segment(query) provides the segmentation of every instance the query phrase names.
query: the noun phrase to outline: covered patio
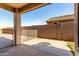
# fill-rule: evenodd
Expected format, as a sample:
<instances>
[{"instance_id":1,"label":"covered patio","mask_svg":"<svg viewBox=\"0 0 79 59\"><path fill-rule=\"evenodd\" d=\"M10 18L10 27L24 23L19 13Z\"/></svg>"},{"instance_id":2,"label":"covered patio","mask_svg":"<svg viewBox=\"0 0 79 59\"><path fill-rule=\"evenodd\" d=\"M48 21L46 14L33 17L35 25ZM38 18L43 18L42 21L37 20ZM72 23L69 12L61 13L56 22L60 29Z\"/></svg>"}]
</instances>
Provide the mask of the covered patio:
<instances>
[{"instance_id":1,"label":"covered patio","mask_svg":"<svg viewBox=\"0 0 79 59\"><path fill-rule=\"evenodd\" d=\"M21 14L29 12L33 10L37 9L46 5L48 5L48 3L0 3L0 8L2 8L14 13L14 45L17 45L21 43L21 35L22 31L21 26Z\"/></svg>"},{"instance_id":2,"label":"covered patio","mask_svg":"<svg viewBox=\"0 0 79 59\"><path fill-rule=\"evenodd\" d=\"M11 46L9 50L8 48L8 51L3 54L3 53L0 55L16 55L14 54L19 55L54 55L56 54L52 54L45 51L45 52L40 50L34 49L36 48L29 46L32 44L29 43L28 45L27 42L23 42L21 45L21 36L22 32L21 25L21 14L23 14L31 11L39 8L49 4L50 3L0 3L0 7L9 11L13 12L14 14L14 34L13 32L14 38L13 45L14 45L11 49ZM75 20L76 18L75 23L75 27L78 28L77 26L78 26L79 13L78 9L79 11L79 4L75 4L75 12L76 10L75 15ZM76 54L78 54L79 50L78 47L79 42L76 40L79 40L78 37L78 32L79 30L75 29L77 30L73 32L75 33L74 37L75 35L76 50ZM32 49L29 51L27 50ZM34 46L37 47L39 46ZM38 40L37 38L36 40ZM42 48L44 48L43 46ZM33 43L34 45L34 42ZM25 51L27 52L24 52ZM61 56L61 53L60 54Z\"/></svg>"}]
</instances>

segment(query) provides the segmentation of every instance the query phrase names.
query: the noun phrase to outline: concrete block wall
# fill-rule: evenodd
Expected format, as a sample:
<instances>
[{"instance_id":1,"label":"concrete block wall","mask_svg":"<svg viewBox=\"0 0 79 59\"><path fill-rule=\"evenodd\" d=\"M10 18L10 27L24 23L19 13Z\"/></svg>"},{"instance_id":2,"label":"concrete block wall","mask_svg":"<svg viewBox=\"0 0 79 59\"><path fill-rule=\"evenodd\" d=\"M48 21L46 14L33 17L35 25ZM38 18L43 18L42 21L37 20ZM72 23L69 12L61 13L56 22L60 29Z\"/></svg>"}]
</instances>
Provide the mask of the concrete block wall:
<instances>
[{"instance_id":1,"label":"concrete block wall","mask_svg":"<svg viewBox=\"0 0 79 59\"><path fill-rule=\"evenodd\" d=\"M36 37L42 38L53 39L60 40L73 41L74 41L74 22L72 21L68 22L64 22L57 24L43 25L33 26L23 27L22 30L22 35L26 35L27 37L27 32L29 36L36 35L38 36ZM13 30L9 28L5 29L2 30L3 33L7 33L12 34L13 32Z\"/></svg>"},{"instance_id":2,"label":"concrete block wall","mask_svg":"<svg viewBox=\"0 0 79 59\"><path fill-rule=\"evenodd\" d=\"M36 30L38 31L37 37L42 38L54 39L59 40L63 40L70 41L74 41L74 22L72 21L68 22L64 22L57 24L45 25L33 26L25 27L22 29L31 30L29 29Z\"/></svg>"},{"instance_id":3,"label":"concrete block wall","mask_svg":"<svg viewBox=\"0 0 79 59\"><path fill-rule=\"evenodd\" d=\"M24 30L23 28L22 33L23 36L33 37L37 37L37 30Z\"/></svg>"},{"instance_id":4,"label":"concrete block wall","mask_svg":"<svg viewBox=\"0 0 79 59\"><path fill-rule=\"evenodd\" d=\"M2 33L2 29L0 29L0 35Z\"/></svg>"},{"instance_id":5,"label":"concrete block wall","mask_svg":"<svg viewBox=\"0 0 79 59\"><path fill-rule=\"evenodd\" d=\"M74 42L74 25L73 21L69 21L71 22L62 22L61 25L62 29L61 27L61 33L62 39L72 41L73 40Z\"/></svg>"},{"instance_id":6,"label":"concrete block wall","mask_svg":"<svg viewBox=\"0 0 79 59\"><path fill-rule=\"evenodd\" d=\"M2 33L11 34L13 34L13 29L11 28L3 28L2 31Z\"/></svg>"}]
</instances>

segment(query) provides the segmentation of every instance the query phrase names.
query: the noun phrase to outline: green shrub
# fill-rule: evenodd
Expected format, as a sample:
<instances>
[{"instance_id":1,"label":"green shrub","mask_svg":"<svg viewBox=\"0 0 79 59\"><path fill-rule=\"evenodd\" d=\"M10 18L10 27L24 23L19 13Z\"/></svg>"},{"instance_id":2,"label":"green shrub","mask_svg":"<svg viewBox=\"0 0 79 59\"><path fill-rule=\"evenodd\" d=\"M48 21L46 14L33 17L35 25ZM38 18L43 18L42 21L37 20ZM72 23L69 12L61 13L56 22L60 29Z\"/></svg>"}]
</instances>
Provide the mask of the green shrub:
<instances>
[{"instance_id":1,"label":"green shrub","mask_svg":"<svg viewBox=\"0 0 79 59\"><path fill-rule=\"evenodd\" d=\"M69 42L67 43L67 47L69 47L74 56L75 52L75 43L73 42Z\"/></svg>"}]
</instances>

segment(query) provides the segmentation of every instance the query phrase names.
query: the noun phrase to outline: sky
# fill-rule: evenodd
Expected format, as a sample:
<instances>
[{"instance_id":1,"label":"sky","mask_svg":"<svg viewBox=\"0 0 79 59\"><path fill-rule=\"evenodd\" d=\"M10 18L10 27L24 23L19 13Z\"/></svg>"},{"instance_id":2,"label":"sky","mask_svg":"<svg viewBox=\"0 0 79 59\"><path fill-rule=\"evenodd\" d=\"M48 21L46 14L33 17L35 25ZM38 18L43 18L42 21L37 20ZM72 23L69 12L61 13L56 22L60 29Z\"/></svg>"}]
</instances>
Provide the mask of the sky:
<instances>
[{"instance_id":1,"label":"sky","mask_svg":"<svg viewBox=\"0 0 79 59\"><path fill-rule=\"evenodd\" d=\"M42 25L46 24L46 21L51 18L54 17L65 15L72 14L74 14L74 4L70 3L72 4L64 3L53 3L55 4L50 4L41 8L37 9L27 13L22 14L21 17L21 26L29 26L38 25ZM0 8L0 28L9 27L13 27L13 17L14 19L13 15L15 15L13 13L6 10Z\"/></svg>"}]
</instances>

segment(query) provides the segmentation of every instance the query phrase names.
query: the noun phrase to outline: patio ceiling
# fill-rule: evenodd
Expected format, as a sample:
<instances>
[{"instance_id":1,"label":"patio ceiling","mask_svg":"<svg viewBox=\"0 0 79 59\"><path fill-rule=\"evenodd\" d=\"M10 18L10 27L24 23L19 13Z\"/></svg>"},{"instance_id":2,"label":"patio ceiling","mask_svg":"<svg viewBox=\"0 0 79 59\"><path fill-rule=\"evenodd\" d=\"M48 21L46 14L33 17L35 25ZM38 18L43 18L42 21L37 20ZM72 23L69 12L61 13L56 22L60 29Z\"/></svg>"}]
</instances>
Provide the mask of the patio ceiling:
<instances>
[{"instance_id":1,"label":"patio ceiling","mask_svg":"<svg viewBox=\"0 0 79 59\"><path fill-rule=\"evenodd\" d=\"M28 12L36 9L42 7L46 5L48 5L48 3L0 3L0 7L6 9L7 10L15 13L15 9L18 9L20 14Z\"/></svg>"},{"instance_id":2,"label":"patio ceiling","mask_svg":"<svg viewBox=\"0 0 79 59\"><path fill-rule=\"evenodd\" d=\"M0 8L1 8L5 9L14 13L14 34L13 32L14 36L14 45L17 45L21 43L21 31L22 33L21 26L21 14L31 11L37 9L46 5L48 5L48 3L0 3Z\"/></svg>"},{"instance_id":3,"label":"patio ceiling","mask_svg":"<svg viewBox=\"0 0 79 59\"><path fill-rule=\"evenodd\" d=\"M28 5L30 3L7 3L5 4L14 8L20 8L24 6L24 5Z\"/></svg>"}]
</instances>

